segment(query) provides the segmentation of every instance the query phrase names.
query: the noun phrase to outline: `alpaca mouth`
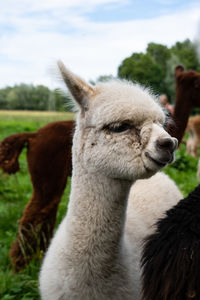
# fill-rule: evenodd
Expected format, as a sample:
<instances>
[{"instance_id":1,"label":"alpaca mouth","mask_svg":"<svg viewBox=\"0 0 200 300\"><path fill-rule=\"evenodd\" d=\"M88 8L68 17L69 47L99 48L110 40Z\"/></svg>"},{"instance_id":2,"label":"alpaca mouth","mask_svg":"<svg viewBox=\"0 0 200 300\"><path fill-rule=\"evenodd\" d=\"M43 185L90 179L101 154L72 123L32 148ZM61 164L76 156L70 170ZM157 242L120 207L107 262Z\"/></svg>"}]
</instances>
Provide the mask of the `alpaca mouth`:
<instances>
[{"instance_id":1,"label":"alpaca mouth","mask_svg":"<svg viewBox=\"0 0 200 300\"><path fill-rule=\"evenodd\" d=\"M163 167L168 163L174 159L171 159L166 162L161 161L152 157L149 152L145 152L145 156L147 157L157 165L160 167Z\"/></svg>"}]
</instances>

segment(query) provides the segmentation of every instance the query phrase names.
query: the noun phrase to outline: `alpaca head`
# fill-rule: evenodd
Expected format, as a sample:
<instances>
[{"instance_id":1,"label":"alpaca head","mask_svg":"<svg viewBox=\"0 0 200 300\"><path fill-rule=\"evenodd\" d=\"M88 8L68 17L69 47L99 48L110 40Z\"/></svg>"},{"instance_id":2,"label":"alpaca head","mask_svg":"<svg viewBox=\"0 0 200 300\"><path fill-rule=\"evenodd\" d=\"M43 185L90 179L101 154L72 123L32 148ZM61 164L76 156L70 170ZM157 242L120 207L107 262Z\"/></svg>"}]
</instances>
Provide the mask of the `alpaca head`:
<instances>
[{"instance_id":1,"label":"alpaca head","mask_svg":"<svg viewBox=\"0 0 200 300\"><path fill-rule=\"evenodd\" d=\"M76 129L73 144L73 159L74 163L78 163L86 172L103 174L105 176L118 179L131 180L148 177L152 175L167 164L172 162L174 157L174 151L177 145L177 140L170 137L163 127L165 120L165 115L161 107L148 90L146 90L140 86L126 81L114 80L105 83L101 83L93 87L85 82L65 68L65 67L60 61L58 64L63 78L80 109L77 119Z\"/></svg>"}]
</instances>

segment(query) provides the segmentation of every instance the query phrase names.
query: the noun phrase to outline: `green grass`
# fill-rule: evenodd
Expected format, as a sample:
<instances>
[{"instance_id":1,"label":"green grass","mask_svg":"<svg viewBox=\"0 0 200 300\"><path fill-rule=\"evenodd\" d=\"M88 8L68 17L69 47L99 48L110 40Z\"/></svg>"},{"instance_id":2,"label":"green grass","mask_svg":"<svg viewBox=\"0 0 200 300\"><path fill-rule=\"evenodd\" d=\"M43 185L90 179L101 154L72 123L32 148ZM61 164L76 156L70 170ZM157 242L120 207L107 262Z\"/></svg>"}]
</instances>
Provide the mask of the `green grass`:
<instances>
[{"instance_id":1,"label":"green grass","mask_svg":"<svg viewBox=\"0 0 200 300\"><path fill-rule=\"evenodd\" d=\"M164 169L164 172L168 174L176 183L182 192L184 196L187 196L189 192L191 192L199 183L199 179L197 179L197 169L198 159L192 157L186 153L185 148L186 148L184 144L180 144L180 149L176 151L176 162Z\"/></svg>"},{"instance_id":2,"label":"green grass","mask_svg":"<svg viewBox=\"0 0 200 300\"><path fill-rule=\"evenodd\" d=\"M16 275L12 272L9 257L9 253L10 247L16 236L18 228L18 221L22 215L24 207L28 202L32 193L32 187L29 173L27 169L26 152L25 148L20 155L20 171L15 174L10 176L4 173L0 170L0 300L35 300L39 299L38 288L38 273L42 259L42 255L39 253L26 269ZM31 132L36 130L47 123L59 120L73 119L73 114L63 113L36 113L22 112L20 118L20 112L11 112L9 113L0 111L0 140L9 135L19 132ZM66 211L70 187L70 180L69 180L60 204L57 217L57 226L63 217Z\"/></svg>"},{"instance_id":3,"label":"green grass","mask_svg":"<svg viewBox=\"0 0 200 300\"><path fill-rule=\"evenodd\" d=\"M73 113L54 112L50 112L22 111L4 111L0 110L0 137L1 139L11 134L21 132L30 132L35 131L41 127L42 126L54 121L65 120L69 120L73 119L74 115Z\"/></svg>"},{"instance_id":4,"label":"green grass","mask_svg":"<svg viewBox=\"0 0 200 300\"><path fill-rule=\"evenodd\" d=\"M9 250L12 243L16 236L18 225L17 221L22 215L24 207L28 202L32 193L32 187L30 180L29 172L27 171L26 150L24 150L20 156L20 171L11 176L4 174L0 170L0 300L35 300L39 299L38 288L38 273L42 258L42 254L38 253L35 258L25 270L17 274L12 273L9 257ZM11 134L19 132L29 132L37 130L40 127L52 121L68 119L73 118L72 114L63 113L53 114L46 113L10 112L9 113L0 111L0 140ZM191 157L185 153L185 145L181 145L180 150L176 151L177 161L172 165L167 167L164 171L174 179L185 196L199 183L196 177L197 159ZM66 211L70 188L70 183L69 181L59 206L57 218L57 224L60 222Z\"/></svg>"}]
</instances>

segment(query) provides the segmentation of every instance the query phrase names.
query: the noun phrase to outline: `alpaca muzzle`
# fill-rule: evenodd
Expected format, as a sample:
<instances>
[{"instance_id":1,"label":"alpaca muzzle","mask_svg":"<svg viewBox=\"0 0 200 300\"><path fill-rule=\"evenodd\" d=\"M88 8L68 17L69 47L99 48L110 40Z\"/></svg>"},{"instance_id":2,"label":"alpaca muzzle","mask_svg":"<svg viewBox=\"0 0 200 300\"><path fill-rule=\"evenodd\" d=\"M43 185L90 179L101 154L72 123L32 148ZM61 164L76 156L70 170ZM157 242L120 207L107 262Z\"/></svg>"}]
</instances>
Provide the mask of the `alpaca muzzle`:
<instances>
[{"instance_id":1,"label":"alpaca muzzle","mask_svg":"<svg viewBox=\"0 0 200 300\"><path fill-rule=\"evenodd\" d=\"M168 138L159 138L155 143L156 155L153 153L149 152L145 152L145 156L148 158L154 163L160 167L163 167L167 164L172 163L174 160L174 152L178 145L178 142L176 138L166 137Z\"/></svg>"},{"instance_id":2,"label":"alpaca muzzle","mask_svg":"<svg viewBox=\"0 0 200 300\"><path fill-rule=\"evenodd\" d=\"M164 151L170 151L168 152L173 153L176 149L178 145L178 140L175 138L168 137L164 138L159 138L156 142L156 148L159 152L159 150Z\"/></svg>"},{"instance_id":3,"label":"alpaca muzzle","mask_svg":"<svg viewBox=\"0 0 200 300\"><path fill-rule=\"evenodd\" d=\"M166 137L168 138L161 138L156 141L156 149L158 152L158 156L157 160L162 163L164 164L168 164L173 162L174 160L174 151L177 149L178 145L178 139L169 137L171 138Z\"/></svg>"}]
</instances>

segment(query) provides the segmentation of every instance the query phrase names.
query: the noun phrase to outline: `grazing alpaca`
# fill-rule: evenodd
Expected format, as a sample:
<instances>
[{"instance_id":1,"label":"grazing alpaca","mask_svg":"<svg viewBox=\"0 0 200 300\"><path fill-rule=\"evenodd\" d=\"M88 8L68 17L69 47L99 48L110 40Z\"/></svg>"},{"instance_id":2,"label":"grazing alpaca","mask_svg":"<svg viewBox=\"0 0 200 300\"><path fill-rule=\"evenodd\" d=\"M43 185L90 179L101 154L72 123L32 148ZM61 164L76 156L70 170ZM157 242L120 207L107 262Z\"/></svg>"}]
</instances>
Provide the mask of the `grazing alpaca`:
<instances>
[{"instance_id":1,"label":"grazing alpaca","mask_svg":"<svg viewBox=\"0 0 200 300\"><path fill-rule=\"evenodd\" d=\"M10 253L14 270L18 271L24 268L29 262L38 248L45 251L52 236L56 217L57 208L67 182L67 177L71 175L71 156L72 134L74 126L74 121L63 121L51 123L41 128L36 133L22 133L9 136L2 141L0 147L0 165L6 173L15 173L19 168L18 157L23 147L27 144L27 160L33 186L33 193L30 201L25 208L23 215L20 221L19 231L16 239L12 245Z\"/></svg>"},{"instance_id":2,"label":"grazing alpaca","mask_svg":"<svg viewBox=\"0 0 200 300\"><path fill-rule=\"evenodd\" d=\"M188 197L182 200L174 207L166 212L166 216L156 224L157 229L155 233L147 238L145 242L142 260L143 270L143 295L142 300L200 300L200 184Z\"/></svg>"},{"instance_id":3,"label":"grazing alpaca","mask_svg":"<svg viewBox=\"0 0 200 300\"><path fill-rule=\"evenodd\" d=\"M184 68L181 66L177 66L175 69L176 92L176 98L173 117L175 122L176 126L170 129L170 134L178 139L179 143L181 142L187 125L188 119L193 107L200 107L200 73L192 70L184 71Z\"/></svg>"},{"instance_id":4,"label":"grazing alpaca","mask_svg":"<svg viewBox=\"0 0 200 300\"><path fill-rule=\"evenodd\" d=\"M66 69L60 61L59 66L64 80L76 101L80 107L73 142L72 156L73 166L71 192L67 215L60 225L51 243L44 260L40 275L40 292L43 300L69 299L73 300L77 299L94 300L113 299L117 300L126 299L139 299L139 291L137 285L139 274L134 272L134 267L131 262L133 254L134 242L125 227L127 200L132 182L140 178L150 177L161 168L173 160L173 153L177 145L177 140L171 137L163 128L165 116L161 108L148 91L137 85L124 81L115 80L92 87Z\"/></svg>"},{"instance_id":5,"label":"grazing alpaca","mask_svg":"<svg viewBox=\"0 0 200 300\"><path fill-rule=\"evenodd\" d=\"M198 157L198 148L200 144L200 115L192 117L189 118L187 126L186 131L189 132L189 135L186 146L186 152L192 156L194 157Z\"/></svg>"}]
</instances>

